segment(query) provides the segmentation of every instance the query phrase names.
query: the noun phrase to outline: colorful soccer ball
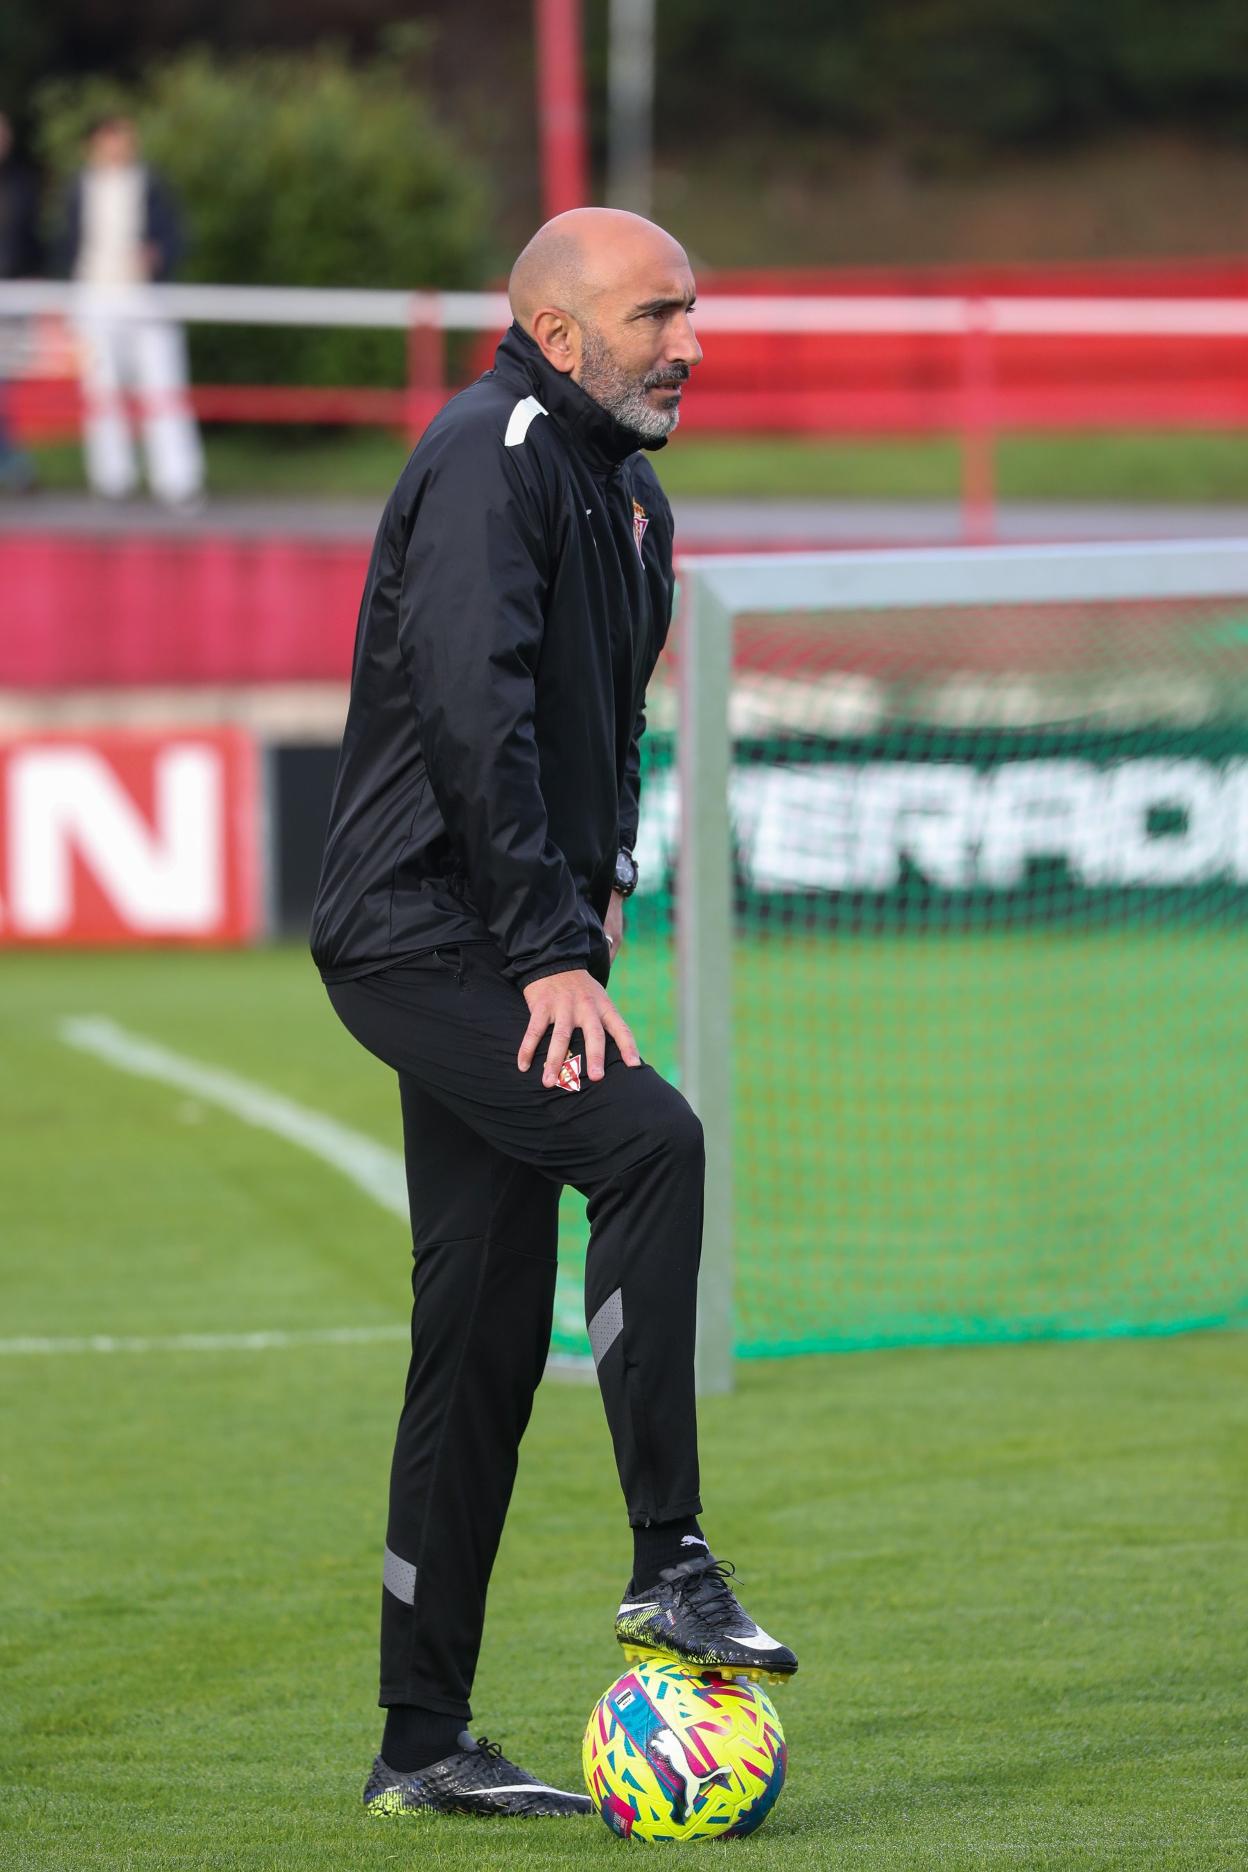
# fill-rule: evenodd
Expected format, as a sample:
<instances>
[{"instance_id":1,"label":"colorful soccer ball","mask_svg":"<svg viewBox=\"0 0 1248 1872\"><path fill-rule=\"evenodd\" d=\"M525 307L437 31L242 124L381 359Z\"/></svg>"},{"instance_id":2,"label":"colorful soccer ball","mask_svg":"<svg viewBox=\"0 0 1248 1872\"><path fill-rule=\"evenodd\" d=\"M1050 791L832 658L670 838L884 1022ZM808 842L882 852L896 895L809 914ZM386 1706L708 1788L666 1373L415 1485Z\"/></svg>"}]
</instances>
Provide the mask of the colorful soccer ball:
<instances>
[{"instance_id":1,"label":"colorful soccer ball","mask_svg":"<svg viewBox=\"0 0 1248 1872\"><path fill-rule=\"evenodd\" d=\"M612 1684L593 1709L585 1735L582 1760L587 1787L606 1825L621 1838L651 1841L741 1837L757 1829L775 1803L785 1780L787 1753L780 1721L768 1696L753 1681L697 1675L675 1663L654 1658L638 1664Z\"/></svg>"}]
</instances>

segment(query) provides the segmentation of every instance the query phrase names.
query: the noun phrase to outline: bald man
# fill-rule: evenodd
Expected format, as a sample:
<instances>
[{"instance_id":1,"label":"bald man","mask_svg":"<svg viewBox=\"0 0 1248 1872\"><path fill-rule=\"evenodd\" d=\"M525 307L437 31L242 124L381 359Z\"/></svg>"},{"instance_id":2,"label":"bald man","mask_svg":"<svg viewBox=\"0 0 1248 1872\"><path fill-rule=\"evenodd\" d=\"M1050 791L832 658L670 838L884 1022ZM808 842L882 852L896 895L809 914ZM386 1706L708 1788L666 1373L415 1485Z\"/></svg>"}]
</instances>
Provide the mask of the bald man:
<instances>
[{"instance_id":1,"label":"bald man","mask_svg":"<svg viewBox=\"0 0 1248 1872\"><path fill-rule=\"evenodd\" d=\"M518 257L509 286L514 320L489 371L439 413L404 469L380 524L360 610L349 707L313 920L312 949L336 1011L353 1036L398 1074L414 1248L412 1354L391 1472L381 1617L382 1746L363 1796L371 1813L584 1814L589 1800L540 1781L467 1733L488 1583L551 1330L560 1189L569 1184L585 1197L590 1226L585 1316L633 1539L633 1574L615 1623L627 1656L656 1651L702 1669L786 1676L797 1660L743 1612L701 1533L693 1361L704 1169L701 1125L681 1095L646 1064L606 985L634 887L645 688L667 635L673 595L671 511L644 452L664 446L701 351L693 331L694 284L686 254L667 232L631 214L584 208L547 223Z\"/></svg>"}]
</instances>

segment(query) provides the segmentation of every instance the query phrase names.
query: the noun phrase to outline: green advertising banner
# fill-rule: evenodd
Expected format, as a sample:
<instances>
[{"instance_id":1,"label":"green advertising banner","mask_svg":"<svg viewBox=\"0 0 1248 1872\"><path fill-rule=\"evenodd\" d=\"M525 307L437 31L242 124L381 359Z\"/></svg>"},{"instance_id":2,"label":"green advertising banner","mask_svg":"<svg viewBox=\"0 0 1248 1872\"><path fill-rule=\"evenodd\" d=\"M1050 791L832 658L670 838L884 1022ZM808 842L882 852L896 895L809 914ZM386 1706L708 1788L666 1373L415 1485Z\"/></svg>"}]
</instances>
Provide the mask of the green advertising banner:
<instances>
[{"instance_id":1,"label":"green advertising banner","mask_svg":"<svg viewBox=\"0 0 1248 1872\"><path fill-rule=\"evenodd\" d=\"M821 926L917 928L1002 917L1042 921L1093 914L1101 924L1115 905L1125 914L1199 908L1202 917L1248 909L1248 723L1184 729L1140 728L1119 732L898 727L865 738L777 737L735 741L730 803L739 906L756 925L774 917L807 919ZM672 741L658 736L649 746L638 850L642 895L664 895L672 888L679 822Z\"/></svg>"}]
</instances>

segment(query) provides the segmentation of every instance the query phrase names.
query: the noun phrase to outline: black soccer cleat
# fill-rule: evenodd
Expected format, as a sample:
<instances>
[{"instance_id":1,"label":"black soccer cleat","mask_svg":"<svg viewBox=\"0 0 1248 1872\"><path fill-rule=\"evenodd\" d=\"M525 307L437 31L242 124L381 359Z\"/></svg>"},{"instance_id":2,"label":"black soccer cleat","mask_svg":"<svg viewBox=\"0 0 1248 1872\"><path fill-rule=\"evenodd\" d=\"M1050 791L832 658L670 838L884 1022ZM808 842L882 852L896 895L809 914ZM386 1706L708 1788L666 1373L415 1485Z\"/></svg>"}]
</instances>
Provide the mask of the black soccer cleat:
<instances>
[{"instance_id":1,"label":"black soccer cleat","mask_svg":"<svg viewBox=\"0 0 1248 1872\"><path fill-rule=\"evenodd\" d=\"M461 1733L459 1751L429 1766L403 1774L393 1769L378 1755L362 1795L366 1811L373 1816L437 1813L465 1816L560 1817L594 1813L593 1804L586 1795L562 1791L541 1782L503 1757L500 1746L483 1737L475 1742L467 1731Z\"/></svg>"},{"instance_id":2,"label":"black soccer cleat","mask_svg":"<svg viewBox=\"0 0 1248 1872\"><path fill-rule=\"evenodd\" d=\"M656 1586L641 1594L630 1588L616 1616L615 1634L631 1663L655 1656L677 1661L693 1671L728 1677L742 1676L765 1682L783 1682L797 1671L798 1661L792 1650L773 1639L745 1613L728 1583L734 1569L707 1556L664 1569Z\"/></svg>"}]
</instances>

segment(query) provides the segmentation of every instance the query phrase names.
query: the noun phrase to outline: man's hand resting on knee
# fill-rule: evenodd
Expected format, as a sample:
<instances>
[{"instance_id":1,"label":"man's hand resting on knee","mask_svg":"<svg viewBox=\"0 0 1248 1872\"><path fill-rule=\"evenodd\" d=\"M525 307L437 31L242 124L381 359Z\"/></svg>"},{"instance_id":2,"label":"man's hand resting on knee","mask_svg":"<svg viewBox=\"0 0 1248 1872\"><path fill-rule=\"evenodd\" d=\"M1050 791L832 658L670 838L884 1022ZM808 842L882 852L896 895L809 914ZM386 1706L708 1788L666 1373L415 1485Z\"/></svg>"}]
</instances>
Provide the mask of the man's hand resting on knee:
<instances>
[{"instance_id":1,"label":"man's hand resting on knee","mask_svg":"<svg viewBox=\"0 0 1248 1872\"><path fill-rule=\"evenodd\" d=\"M540 979L523 990L531 1015L518 1055L518 1069L527 1071L547 1030L554 1028L542 1073L542 1085L553 1088L566 1058L572 1033L579 1028L584 1038L588 1079L601 1080L604 1074L605 1037L608 1033L616 1042L627 1066L638 1067L642 1061L630 1030L604 988L585 970L574 970Z\"/></svg>"}]
</instances>

